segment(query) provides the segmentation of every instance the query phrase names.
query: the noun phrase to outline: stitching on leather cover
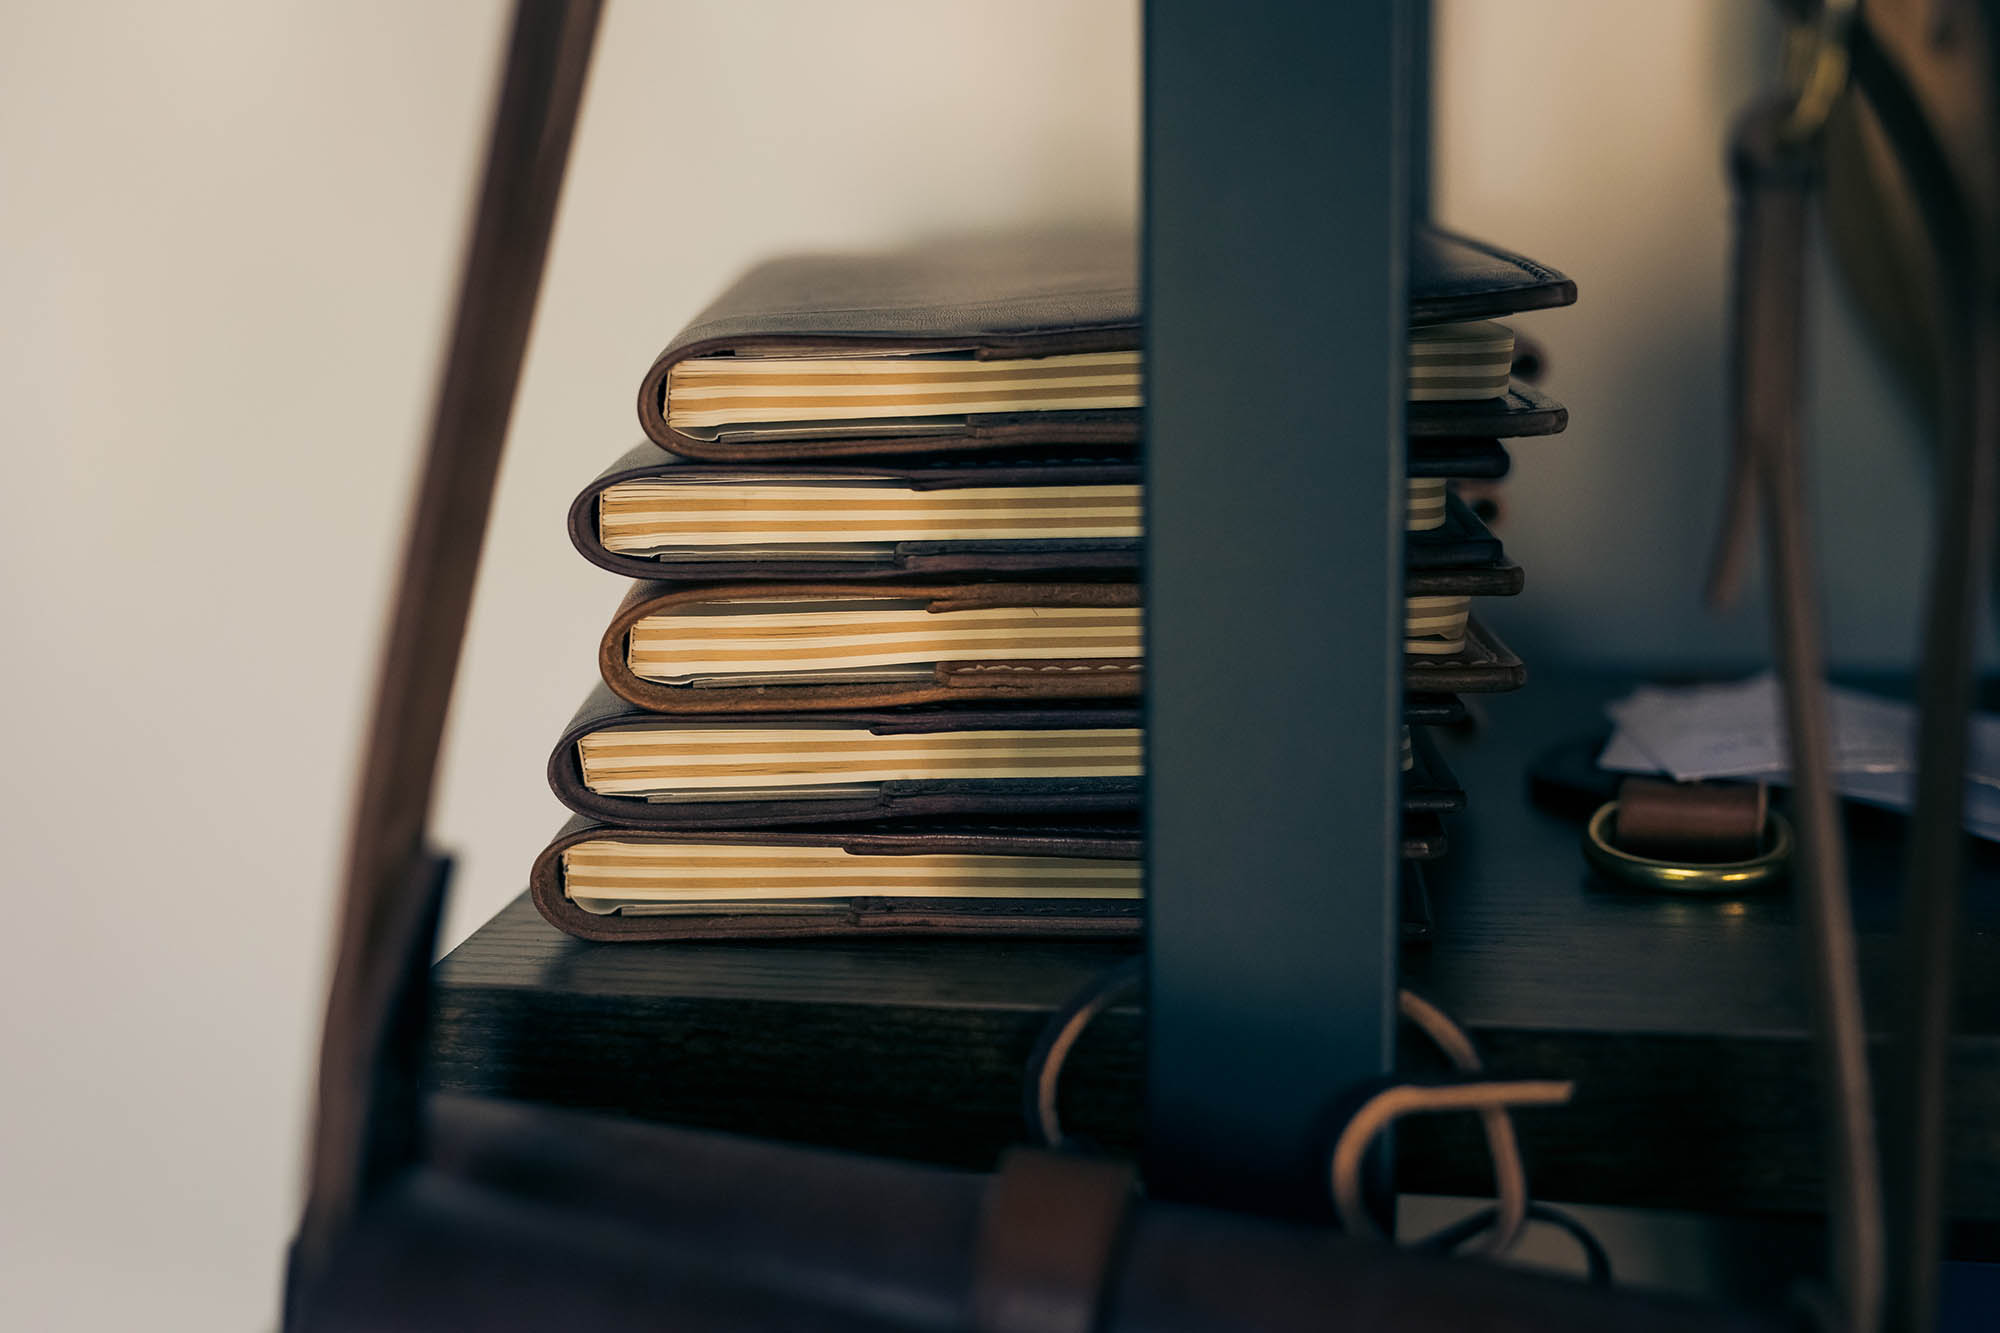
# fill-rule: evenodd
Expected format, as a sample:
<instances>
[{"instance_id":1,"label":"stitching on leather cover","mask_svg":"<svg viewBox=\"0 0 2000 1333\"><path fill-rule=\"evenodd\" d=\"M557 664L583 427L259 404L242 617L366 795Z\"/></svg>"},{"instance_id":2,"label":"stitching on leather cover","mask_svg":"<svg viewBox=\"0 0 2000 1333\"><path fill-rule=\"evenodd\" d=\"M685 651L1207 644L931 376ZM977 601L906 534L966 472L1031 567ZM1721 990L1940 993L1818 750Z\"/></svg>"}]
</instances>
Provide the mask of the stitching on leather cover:
<instances>
[{"instance_id":1,"label":"stitching on leather cover","mask_svg":"<svg viewBox=\"0 0 2000 1333\"><path fill-rule=\"evenodd\" d=\"M949 667L949 675L961 675L982 672L1038 673L1133 672L1136 668L1120 663L1112 664L1056 665L972 664Z\"/></svg>"},{"instance_id":2,"label":"stitching on leather cover","mask_svg":"<svg viewBox=\"0 0 2000 1333\"><path fill-rule=\"evenodd\" d=\"M1567 280L1566 275L1545 267L1526 257L1453 231L1438 228L1437 235L1456 241L1468 248L1505 263L1511 264L1529 273L1544 282ZM1456 290L1466 290L1469 284L1462 280Z\"/></svg>"}]
</instances>

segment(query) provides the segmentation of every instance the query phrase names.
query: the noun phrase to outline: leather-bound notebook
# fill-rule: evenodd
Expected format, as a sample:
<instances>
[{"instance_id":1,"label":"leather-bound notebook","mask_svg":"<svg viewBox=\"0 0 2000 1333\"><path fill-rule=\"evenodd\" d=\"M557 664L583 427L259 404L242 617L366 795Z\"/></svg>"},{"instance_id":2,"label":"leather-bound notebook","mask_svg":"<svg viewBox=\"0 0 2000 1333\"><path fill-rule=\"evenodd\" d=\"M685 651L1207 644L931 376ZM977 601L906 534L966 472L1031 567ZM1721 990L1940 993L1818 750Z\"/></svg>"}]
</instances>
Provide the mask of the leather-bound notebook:
<instances>
[{"instance_id":1,"label":"leather-bound notebook","mask_svg":"<svg viewBox=\"0 0 2000 1333\"><path fill-rule=\"evenodd\" d=\"M1052 826L921 823L821 830L690 831L604 825L579 817L569 822L536 860L530 875L531 899L549 922L573 935L596 940L748 939L857 934L1133 934L1140 929L1141 838L1132 822L1068 823Z\"/></svg>"},{"instance_id":2,"label":"leather-bound notebook","mask_svg":"<svg viewBox=\"0 0 2000 1333\"><path fill-rule=\"evenodd\" d=\"M547 921L571 935L598 941L723 940L910 934L988 936L1136 935L1143 928L1141 842L1136 823L1107 820L1026 824L920 821L822 829L685 830L604 824L579 816L568 822L537 858L530 873L530 897ZM1408 859L1428 859L1443 853L1443 834L1435 814L1407 816L1403 850Z\"/></svg>"},{"instance_id":3,"label":"leather-bound notebook","mask_svg":"<svg viewBox=\"0 0 2000 1333\"><path fill-rule=\"evenodd\" d=\"M962 239L892 253L803 256L771 261L748 272L667 345L643 379L638 402L642 429L655 443L690 458L723 463L985 450L1032 445L1132 446L1138 442L1143 373L1136 244L1130 232L1050 232ZM1427 433L1494 438L1554 429L1547 401L1511 385L1512 336L1492 317L1573 302L1575 286L1561 274L1522 256L1426 226L1410 239L1409 309L1412 417L1430 417ZM1479 427L1464 429L1465 403L1481 404ZM1517 430L1508 417L1534 420Z\"/></svg>"},{"instance_id":4,"label":"leather-bound notebook","mask_svg":"<svg viewBox=\"0 0 2000 1333\"><path fill-rule=\"evenodd\" d=\"M1136 699L1141 691L1142 647L1140 589L1131 582L1045 582L936 584L733 583L635 583L600 640L599 673L615 694L645 710L682 715L849 711L931 704ZM1470 614L1471 593L1416 593L1405 598L1404 645L1407 682L1418 692L1447 693L1515 688L1520 665ZM1245 663L1246 681L1256 678L1257 664Z\"/></svg>"},{"instance_id":5,"label":"leather-bound notebook","mask_svg":"<svg viewBox=\"0 0 2000 1333\"><path fill-rule=\"evenodd\" d=\"M1490 628L1474 616L1468 620L1462 648L1456 653L1425 658L1405 657L1404 684L1407 694L1427 696L1510 692L1526 684L1526 669L1520 660Z\"/></svg>"},{"instance_id":6,"label":"leather-bound notebook","mask_svg":"<svg viewBox=\"0 0 2000 1333\"><path fill-rule=\"evenodd\" d=\"M864 580L929 575L1005 575L1136 570L1141 560L1143 496L1138 463L1131 457L1032 458L1000 455L754 470L692 463L642 443L625 453L577 496L569 511L569 535L580 553L599 566L631 578L700 581L752 578ZM1505 557L1499 542L1446 488L1450 477L1489 478L1506 474L1508 456L1491 441L1445 440L1437 450L1413 451L1407 501L1407 564L1424 569L1497 564Z\"/></svg>"},{"instance_id":7,"label":"leather-bound notebook","mask_svg":"<svg viewBox=\"0 0 2000 1333\"><path fill-rule=\"evenodd\" d=\"M1007 710L945 706L784 716L753 714L680 720L635 708L599 683L581 706L551 752L547 775L557 797L573 811L609 823L691 828L729 828L874 821L907 817L1008 818L1070 814L1131 817L1139 808L1143 737L1137 708L1055 704Z\"/></svg>"},{"instance_id":8,"label":"leather-bound notebook","mask_svg":"<svg viewBox=\"0 0 2000 1333\"><path fill-rule=\"evenodd\" d=\"M1413 443L1420 440L1450 438L1507 439L1556 435L1567 429L1568 410L1543 392L1515 380L1504 394L1494 398L1462 401L1409 402L1406 411L1406 432Z\"/></svg>"},{"instance_id":9,"label":"leather-bound notebook","mask_svg":"<svg viewBox=\"0 0 2000 1333\"><path fill-rule=\"evenodd\" d=\"M554 793L572 811L611 824L708 829L867 822L917 817L1136 816L1140 805L1144 738L1138 709L1067 706L1010 709L946 707L775 717L755 714L684 721L636 709L598 684L552 749L547 773ZM1404 810L1434 813L1461 810L1465 796L1424 728L1404 728Z\"/></svg>"}]
</instances>

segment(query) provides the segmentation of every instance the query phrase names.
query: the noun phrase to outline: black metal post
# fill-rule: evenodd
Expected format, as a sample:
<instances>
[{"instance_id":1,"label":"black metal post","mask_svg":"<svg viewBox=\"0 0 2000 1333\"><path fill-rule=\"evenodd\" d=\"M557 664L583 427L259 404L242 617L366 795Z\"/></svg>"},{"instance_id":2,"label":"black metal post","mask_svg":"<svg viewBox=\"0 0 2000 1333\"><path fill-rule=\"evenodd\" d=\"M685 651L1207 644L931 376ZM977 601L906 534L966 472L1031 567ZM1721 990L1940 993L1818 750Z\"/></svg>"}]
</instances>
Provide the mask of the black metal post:
<instances>
[{"instance_id":1,"label":"black metal post","mask_svg":"<svg viewBox=\"0 0 2000 1333\"><path fill-rule=\"evenodd\" d=\"M1158 1194L1276 1214L1325 1212L1324 1156L1331 1103L1343 1089L1390 1067L1394 1028L1406 310L1411 23L1402 0L1334 5L1148 0L1145 37L1148 588L1148 1180Z\"/></svg>"}]
</instances>

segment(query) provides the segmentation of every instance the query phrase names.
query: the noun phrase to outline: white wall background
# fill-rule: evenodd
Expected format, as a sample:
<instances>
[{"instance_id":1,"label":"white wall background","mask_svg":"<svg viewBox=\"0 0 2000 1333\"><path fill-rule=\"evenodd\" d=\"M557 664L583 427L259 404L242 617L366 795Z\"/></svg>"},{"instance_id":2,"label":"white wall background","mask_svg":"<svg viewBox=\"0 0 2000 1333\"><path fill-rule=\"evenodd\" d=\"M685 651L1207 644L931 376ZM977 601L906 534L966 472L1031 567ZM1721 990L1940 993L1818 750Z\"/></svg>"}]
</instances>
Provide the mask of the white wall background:
<instances>
[{"instance_id":1,"label":"white wall background","mask_svg":"<svg viewBox=\"0 0 2000 1333\"><path fill-rule=\"evenodd\" d=\"M502 30L498 0L320 2L47 0L0 6L0 645L0 820L12 874L0 944L0 1326L39 1329L271 1327L282 1243L294 1216L299 1146L351 771ZM621 588L571 552L561 526L568 497L636 436L633 391L655 349L741 265L776 248L882 243L932 228L1128 212L1136 195L1137 17L1131 0L617 3L603 29L489 541L450 737L436 832L462 859L447 937L455 941L518 891L531 856L562 817L540 777L548 743L591 679L595 638ZM1573 271L1583 305L1536 319L1577 426L1563 439L1521 448L1509 539L1534 580L1505 620L1525 649L1606 658L1742 656L1755 615L1712 625L1694 607L1694 568L1719 481L1722 118L1752 84L1739 6L1541 4L1441 5L1441 213ZM1820 335L1839 372L1822 376L1829 515L1863 533L1910 533L1920 482L1908 428L1847 324L1832 318ZM1829 561L1836 644L1851 658L1902 655L1920 551L1871 538ZM1526 30L1543 46L1535 73L1500 59Z\"/></svg>"},{"instance_id":2,"label":"white wall background","mask_svg":"<svg viewBox=\"0 0 2000 1333\"><path fill-rule=\"evenodd\" d=\"M495 0L341 3L49 3L0 11L0 406L7 442L0 530L0 707L9 759L0 769L10 917L0 936L0 1328L43 1329L273 1327L281 1247L294 1217L300 1136L352 767L506 14ZM593 677L595 639L622 589L573 553L562 528L568 496L636 438L635 386L656 350L740 266L774 248L885 243L927 228L1130 211L1136 194L1137 33L1130 3L618 3L609 5L501 486L451 731L436 832L463 857L448 935L460 937L520 889L529 859L563 817L540 776L548 746Z\"/></svg>"},{"instance_id":3,"label":"white wall background","mask_svg":"<svg viewBox=\"0 0 2000 1333\"><path fill-rule=\"evenodd\" d=\"M1725 137L1738 110L1777 86L1777 7L1767 4L1437 0L1437 214L1445 221L1549 261L1579 281L1579 305L1510 320L1548 346L1551 391L1570 407L1572 427L1561 437L1516 445L1505 541L1529 578L1525 596L1494 616L1526 661L1579 660L1637 666L1753 664L1766 654L1765 602L1752 595L1730 616L1711 615L1700 602L1709 544L1721 508L1729 446L1724 368L1731 209L1723 170ZM1915 653L1927 555L1928 449L1911 409L1873 353L1822 247L1809 270L1815 318L1808 355L1814 484L1830 652L1837 663L1879 667L1909 662Z\"/></svg>"}]
</instances>

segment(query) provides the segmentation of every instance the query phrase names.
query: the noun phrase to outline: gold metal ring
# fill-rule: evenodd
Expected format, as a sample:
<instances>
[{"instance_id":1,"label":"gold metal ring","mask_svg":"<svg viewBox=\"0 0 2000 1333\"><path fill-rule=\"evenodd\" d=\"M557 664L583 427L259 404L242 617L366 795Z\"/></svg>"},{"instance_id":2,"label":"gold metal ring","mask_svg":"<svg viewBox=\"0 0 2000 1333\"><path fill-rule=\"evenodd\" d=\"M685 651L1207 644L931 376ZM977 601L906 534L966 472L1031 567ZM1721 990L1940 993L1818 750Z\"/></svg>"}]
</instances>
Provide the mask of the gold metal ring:
<instances>
[{"instance_id":1,"label":"gold metal ring","mask_svg":"<svg viewBox=\"0 0 2000 1333\"><path fill-rule=\"evenodd\" d=\"M1775 810L1768 811L1762 841L1766 849L1755 857L1742 861L1708 863L1668 861L1638 856L1617 848L1610 840L1609 832L1614 826L1620 803L1614 800L1601 805L1587 823L1582 852L1591 866L1606 876L1632 886L1657 892L1690 895L1738 895L1775 887L1788 875L1795 842L1789 822Z\"/></svg>"},{"instance_id":2,"label":"gold metal ring","mask_svg":"<svg viewBox=\"0 0 2000 1333\"><path fill-rule=\"evenodd\" d=\"M1793 26L1787 33L1785 66L1791 102L1780 130L1780 139L1788 145L1806 144L1823 133L1833 109L1849 84L1852 29L1858 7L1856 0L1824 0L1815 21Z\"/></svg>"}]
</instances>

